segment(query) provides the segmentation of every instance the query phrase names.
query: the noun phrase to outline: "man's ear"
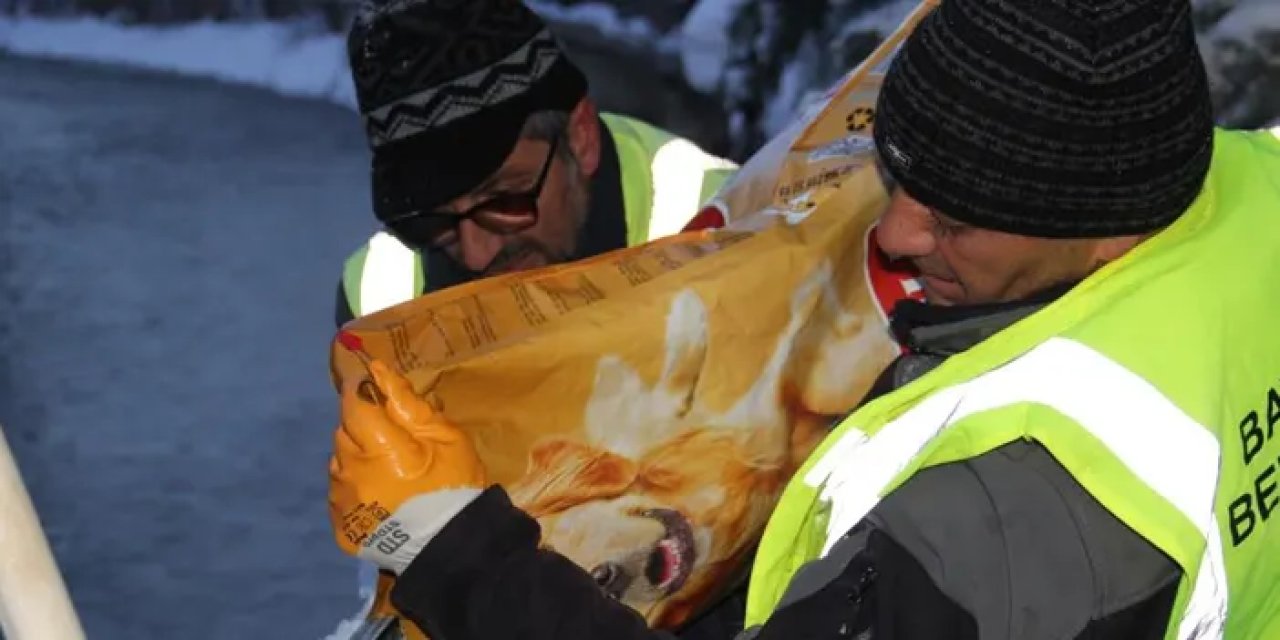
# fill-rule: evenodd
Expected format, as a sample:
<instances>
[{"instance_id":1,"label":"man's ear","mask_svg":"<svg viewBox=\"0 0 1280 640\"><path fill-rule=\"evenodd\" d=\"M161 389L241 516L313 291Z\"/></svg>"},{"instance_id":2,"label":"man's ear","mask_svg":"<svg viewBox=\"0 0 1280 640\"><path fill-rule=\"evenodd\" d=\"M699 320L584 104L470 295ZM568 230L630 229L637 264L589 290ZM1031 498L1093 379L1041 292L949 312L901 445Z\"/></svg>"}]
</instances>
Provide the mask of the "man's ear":
<instances>
[{"instance_id":1,"label":"man's ear","mask_svg":"<svg viewBox=\"0 0 1280 640\"><path fill-rule=\"evenodd\" d=\"M568 141L571 149L583 174L588 177L594 175L599 166L601 149L601 135L606 135L601 129L596 106L590 97L583 97L570 113L568 124Z\"/></svg>"}]
</instances>

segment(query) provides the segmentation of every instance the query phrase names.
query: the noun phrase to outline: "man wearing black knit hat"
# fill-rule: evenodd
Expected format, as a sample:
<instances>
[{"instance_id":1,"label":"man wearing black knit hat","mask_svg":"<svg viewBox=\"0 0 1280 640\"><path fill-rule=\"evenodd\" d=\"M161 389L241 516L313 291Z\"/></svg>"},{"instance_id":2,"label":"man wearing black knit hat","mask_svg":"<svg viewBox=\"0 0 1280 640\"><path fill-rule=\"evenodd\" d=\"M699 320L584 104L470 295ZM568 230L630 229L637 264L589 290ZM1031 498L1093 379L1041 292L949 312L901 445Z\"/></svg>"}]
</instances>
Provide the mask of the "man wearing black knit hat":
<instances>
[{"instance_id":1,"label":"man wearing black knit hat","mask_svg":"<svg viewBox=\"0 0 1280 640\"><path fill-rule=\"evenodd\" d=\"M1216 130L1186 0L943 0L904 43L884 81L875 126L875 142L897 187L876 233L882 250L920 270L928 302L904 302L894 311L893 328L909 351L885 371L868 400L843 422L800 470L778 504L755 558L742 639L1280 639L1280 553L1280 341L1273 298L1280 276L1280 133ZM401 576L392 602L439 638L659 638L635 614L592 589L592 577L537 543L537 524L512 506L501 488L477 488L413 536L417 553L384 561ZM343 432L363 443L393 421L344 422ZM377 484L336 473L332 497ZM394 447L384 447L382 476L404 478ZM441 496L439 481L414 480L415 499ZM454 450L449 465L479 464ZM334 462L340 469L351 454L339 450Z\"/></svg>"},{"instance_id":2,"label":"man wearing black knit hat","mask_svg":"<svg viewBox=\"0 0 1280 640\"><path fill-rule=\"evenodd\" d=\"M585 258L680 231L723 225L721 210L713 205L702 208L736 166L706 153L691 142L630 117L597 111L583 74L564 53L544 22L519 0L365 0L348 35L348 54L360 112L372 154L372 209L381 228L346 260L337 290L336 324L475 278Z\"/></svg>"},{"instance_id":3,"label":"man wearing black knit hat","mask_svg":"<svg viewBox=\"0 0 1280 640\"><path fill-rule=\"evenodd\" d=\"M368 0L357 16L347 42L359 107L372 151L372 208L382 228L346 261L338 292L337 323L478 277L584 258L690 228L702 228L724 223L717 209L698 210L733 170L733 164L706 154L692 143L632 118L598 113L582 73L567 58L544 23L518 0Z\"/></svg>"}]
</instances>

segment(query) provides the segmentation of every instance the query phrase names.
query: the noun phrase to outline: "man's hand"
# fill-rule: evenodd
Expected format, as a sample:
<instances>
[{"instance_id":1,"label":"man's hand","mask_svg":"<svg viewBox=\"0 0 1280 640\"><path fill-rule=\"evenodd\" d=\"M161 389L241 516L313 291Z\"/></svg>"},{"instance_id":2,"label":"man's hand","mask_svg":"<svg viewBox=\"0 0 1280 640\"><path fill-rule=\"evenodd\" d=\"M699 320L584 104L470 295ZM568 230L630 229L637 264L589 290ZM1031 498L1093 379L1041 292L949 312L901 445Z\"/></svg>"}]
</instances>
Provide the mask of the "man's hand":
<instances>
[{"instance_id":1,"label":"man's hand","mask_svg":"<svg viewBox=\"0 0 1280 640\"><path fill-rule=\"evenodd\" d=\"M400 574L432 537L480 493L486 484L484 470L468 436L447 421L413 391L410 381L376 359L368 366L374 380L344 380L341 401L341 424L335 433L335 449L329 465L330 479L329 503L331 520L340 549Z\"/></svg>"}]
</instances>

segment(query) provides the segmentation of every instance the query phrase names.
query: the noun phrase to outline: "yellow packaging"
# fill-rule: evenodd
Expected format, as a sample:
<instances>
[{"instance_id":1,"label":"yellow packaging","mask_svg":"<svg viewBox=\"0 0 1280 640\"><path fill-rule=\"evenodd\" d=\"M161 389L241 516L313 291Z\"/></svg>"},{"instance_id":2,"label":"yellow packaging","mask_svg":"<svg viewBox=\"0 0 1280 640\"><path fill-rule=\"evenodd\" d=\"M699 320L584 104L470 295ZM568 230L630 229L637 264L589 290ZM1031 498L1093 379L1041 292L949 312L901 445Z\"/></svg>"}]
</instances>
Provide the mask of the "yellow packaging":
<instances>
[{"instance_id":1,"label":"yellow packaging","mask_svg":"<svg viewBox=\"0 0 1280 640\"><path fill-rule=\"evenodd\" d=\"M722 230L687 233L579 262L482 280L425 296L348 323L369 354L395 364L452 421L471 435L490 476L542 525L544 543L594 574L603 589L643 614L654 627L675 628L708 605L740 571L785 483L835 419L849 412L899 350L886 330L885 307L917 290L911 278L885 270L872 246L872 228L889 197L870 137L883 60L935 0L926 0L885 44L806 116L755 155L714 199L731 222ZM334 377L365 376L362 362L335 342L331 351ZM370 615L388 615L384 601Z\"/></svg>"}]
</instances>

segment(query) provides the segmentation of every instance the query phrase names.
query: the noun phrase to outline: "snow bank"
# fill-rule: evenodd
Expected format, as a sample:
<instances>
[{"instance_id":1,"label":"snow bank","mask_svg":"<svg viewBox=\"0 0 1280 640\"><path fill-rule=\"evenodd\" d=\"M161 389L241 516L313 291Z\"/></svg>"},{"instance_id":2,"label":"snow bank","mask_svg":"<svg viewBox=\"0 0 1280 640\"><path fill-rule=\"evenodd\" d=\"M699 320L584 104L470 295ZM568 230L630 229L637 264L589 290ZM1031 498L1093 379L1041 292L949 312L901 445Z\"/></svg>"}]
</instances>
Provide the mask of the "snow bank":
<instances>
[{"instance_id":1,"label":"snow bank","mask_svg":"<svg viewBox=\"0 0 1280 640\"><path fill-rule=\"evenodd\" d=\"M561 5L549 1L527 0L528 6L551 24L570 24L592 27L604 36L631 44L653 46L663 40L665 35L656 30L652 24L640 17L622 17L616 8L607 4L590 2L567 5Z\"/></svg>"},{"instance_id":2,"label":"snow bank","mask_svg":"<svg viewBox=\"0 0 1280 640\"><path fill-rule=\"evenodd\" d=\"M1255 126L1272 120L1280 110L1280 3L1275 0L1241 0L1201 35L1200 43L1218 108L1218 117L1224 122Z\"/></svg>"},{"instance_id":3,"label":"snow bank","mask_svg":"<svg viewBox=\"0 0 1280 640\"><path fill-rule=\"evenodd\" d=\"M878 32L882 37L886 37L897 30L909 15L918 5L918 0L909 0L889 3L861 14L843 24L837 34L836 39L841 40L848 38L852 34L862 32Z\"/></svg>"},{"instance_id":4,"label":"snow bank","mask_svg":"<svg viewBox=\"0 0 1280 640\"><path fill-rule=\"evenodd\" d=\"M716 94L720 90L730 53L731 24L734 18L750 0L701 0L691 10L682 24L677 35L679 50L683 72L689 84L698 91L709 94Z\"/></svg>"},{"instance_id":5,"label":"snow bank","mask_svg":"<svg viewBox=\"0 0 1280 640\"><path fill-rule=\"evenodd\" d=\"M1246 54L1259 56L1261 62L1268 67L1280 67L1280 49L1265 41L1280 34L1280 3L1275 0L1243 0L1199 37L1203 49L1208 49L1211 67L1213 62L1228 64L1233 61L1214 59L1224 57L1231 58Z\"/></svg>"},{"instance_id":6,"label":"snow bank","mask_svg":"<svg viewBox=\"0 0 1280 640\"><path fill-rule=\"evenodd\" d=\"M805 36L793 57L782 70L776 92L766 103L761 122L762 129L767 139L777 135L790 124L803 109L822 93L825 88L820 86L815 71L821 51L814 35L810 34Z\"/></svg>"},{"instance_id":7,"label":"snow bank","mask_svg":"<svg viewBox=\"0 0 1280 640\"><path fill-rule=\"evenodd\" d=\"M354 108L355 99L346 58L344 34L329 33L317 21L271 22L204 22L162 26L128 25L96 17L64 18L0 16L0 50L25 55L117 64L206 78L267 89L287 96L318 99ZM564 6L545 1L530 2L530 6L552 23L567 23L592 27L605 36L638 45L669 47L671 41L642 18L624 18L610 5L587 3Z\"/></svg>"},{"instance_id":8,"label":"snow bank","mask_svg":"<svg viewBox=\"0 0 1280 640\"><path fill-rule=\"evenodd\" d=\"M1213 27L1207 35L1211 39L1232 39L1244 42L1256 41L1268 32L1273 32L1280 28L1280 3L1273 0L1242 0L1235 5L1234 9Z\"/></svg>"},{"instance_id":9,"label":"snow bank","mask_svg":"<svg viewBox=\"0 0 1280 640\"><path fill-rule=\"evenodd\" d=\"M170 26L125 25L97 18L72 18L0 17L0 49L26 55L111 63L208 78L269 89L290 96L320 99L352 107L355 103L342 36L325 32L321 25L307 21L284 23L225 23L203 22Z\"/></svg>"}]
</instances>

